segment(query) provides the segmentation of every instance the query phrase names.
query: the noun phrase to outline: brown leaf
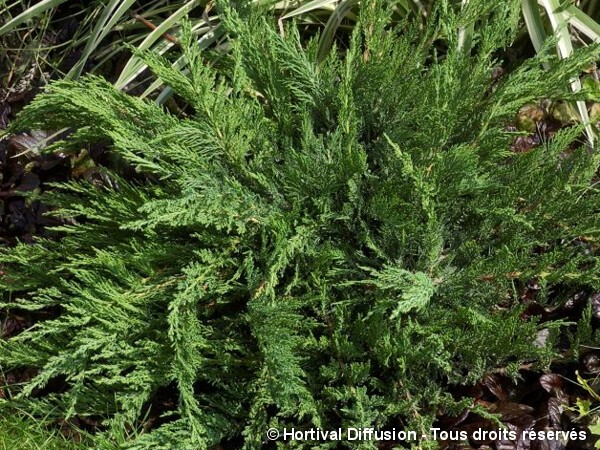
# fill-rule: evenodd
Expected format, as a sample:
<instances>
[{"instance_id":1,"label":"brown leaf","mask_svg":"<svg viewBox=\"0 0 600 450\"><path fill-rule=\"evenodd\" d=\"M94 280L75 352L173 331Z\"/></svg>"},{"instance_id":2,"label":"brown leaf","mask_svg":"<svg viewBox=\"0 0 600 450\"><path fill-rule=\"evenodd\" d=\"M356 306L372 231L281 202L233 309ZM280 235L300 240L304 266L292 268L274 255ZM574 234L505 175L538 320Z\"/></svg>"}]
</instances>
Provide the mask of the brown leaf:
<instances>
[{"instance_id":1,"label":"brown leaf","mask_svg":"<svg viewBox=\"0 0 600 450\"><path fill-rule=\"evenodd\" d=\"M558 374L552 373L548 373L550 374L545 374L541 376L539 380L541 385L547 393L551 393L563 390L563 379Z\"/></svg>"},{"instance_id":2,"label":"brown leaf","mask_svg":"<svg viewBox=\"0 0 600 450\"><path fill-rule=\"evenodd\" d=\"M6 128L8 124L8 117L11 111L11 108L8 102L2 102L0 105L0 129L6 129Z\"/></svg>"},{"instance_id":3,"label":"brown leaf","mask_svg":"<svg viewBox=\"0 0 600 450\"><path fill-rule=\"evenodd\" d=\"M589 373L600 373L600 355L596 352L589 352L583 356L582 362L585 368L585 371Z\"/></svg>"},{"instance_id":4,"label":"brown leaf","mask_svg":"<svg viewBox=\"0 0 600 450\"><path fill-rule=\"evenodd\" d=\"M563 407L559 399L553 397L549 399L547 404L548 408L548 416L549 424L553 426L553 427L557 429L561 429L561 418L563 410Z\"/></svg>"},{"instance_id":5,"label":"brown leaf","mask_svg":"<svg viewBox=\"0 0 600 450\"><path fill-rule=\"evenodd\" d=\"M600 319L600 292L593 294L590 298L591 305L592 307L592 312L593 316L597 319Z\"/></svg>"},{"instance_id":6,"label":"brown leaf","mask_svg":"<svg viewBox=\"0 0 600 450\"><path fill-rule=\"evenodd\" d=\"M488 388L490 392L494 395L500 400L505 401L509 401L509 391L507 387L508 380L496 374L487 374L483 380L483 384Z\"/></svg>"},{"instance_id":7,"label":"brown leaf","mask_svg":"<svg viewBox=\"0 0 600 450\"><path fill-rule=\"evenodd\" d=\"M527 305L526 309L521 313L521 318L525 320L527 320L534 316L541 316L545 315L545 311L543 307L537 302L529 302Z\"/></svg>"},{"instance_id":8,"label":"brown leaf","mask_svg":"<svg viewBox=\"0 0 600 450\"><path fill-rule=\"evenodd\" d=\"M491 405L489 411L493 413L500 414L502 420L515 422L518 418L520 423L522 420L529 421L529 414L535 410L531 406L519 403L507 401L500 401Z\"/></svg>"},{"instance_id":9,"label":"brown leaf","mask_svg":"<svg viewBox=\"0 0 600 450\"><path fill-rule=\"evenodd\" d=\"M26 133L11 136L9 142L15 149L19 153L23 153L32 152L34 156L39 154L40 151L48 144L47 140L48 134L42 131L34 130L28 134Z\"/></svg>"},{"instance_id":10,"label":"brown leaf","mask_svg":"<svg viewBox=\"0 0 600 450\"><path fill-rule=\"evenodd\" d=\"M0 338L7 338L12 336L16 334L22 330L27 327L27 322L25 318L21 316L11 314L4 320L0 324Z\"/></svg>"},{"instance_id":11,"label":"brown leaf","mask_svg":"<svg viewBox=\"0 0 600 450\"><path fill-rule=\"evenodd\" d=\"M535 147L539 145L540 143L539 137L536 135L530 135L528 136L518 136L515 140L511 147L514 152L519 153L526 153L530 151Z\"/></svg>"},{"instance_id":12,"label":"brown leaf","mask_svg":"<svg viewBox=\"0 0 600 450\"><path fill-rule=\"evenodd\" d=\"M20 183L15 190L20 191L32 191L36 189L40 184L40 180L38 176L34 173L30 172L26 172L22 177Z\"/></svg>"}]
</instances>

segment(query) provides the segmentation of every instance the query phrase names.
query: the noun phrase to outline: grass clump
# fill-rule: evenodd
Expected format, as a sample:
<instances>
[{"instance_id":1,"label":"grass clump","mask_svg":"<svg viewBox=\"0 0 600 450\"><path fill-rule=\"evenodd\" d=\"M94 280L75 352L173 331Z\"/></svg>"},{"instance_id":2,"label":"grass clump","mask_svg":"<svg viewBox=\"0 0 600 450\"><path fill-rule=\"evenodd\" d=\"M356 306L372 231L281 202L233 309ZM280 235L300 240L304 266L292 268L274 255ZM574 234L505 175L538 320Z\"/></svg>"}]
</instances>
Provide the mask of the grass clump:
<instances>
[{"instance_id":1,"label":"grass clump","mask_svg":"<svg viewBox=\"0 0 600 450\"><path fill-rule=\"evenodd\" d=\"M206 64L193 42L189 25L185 26L181 45L191 71L186 76L150 51L139 55L195 112L186 118L174 117L155 104L127 96L99 77L54 82L25 109L11 129L73 129L67 141L54 145L63 151L109 140L113 153L139 172L129 180L108 170L94 183L71 181L46 198L65 225L56 230L59 237L1 251L3 308L51 311L54 316L0 344L0 363L4 372L34 367L38 373L22 387L8 388L12 399L3 406L25 408L35 415L51 410L56 418L79 416L101 421L101 439L125 442L131 448L208 448L226 440L237 448L261 448L267 428L397 427L427 432L439 410L460 412L469 402L453 400L447 387L476 381L488 371L501 368L516 377L520 363L533 361L543 368L555 354L561 324L524 320L515 285L536 278L541 303L552 303L561 292L598 289L599 194L595 185L598 155L576 145L582 128L564 129L550 141L526 153L513 153L506 125L520 107L540 98L569 99L568 81L598 55L592 46L561 62L550 59L548 72L534 59L503 80L493 81L494 53L509 44L518 26L518 2L480 2L490 19L475 30L469 50L458 44L458 30L477 18L443 9L432 16L422 41L389 25L385 2L370 1L363 8L360 22L343 57L335 50L318 63L316 39L304 49L294 28L285 28L283 36L253 11L223 9L224 25L233 39L231 53ZM303 448L336 448L337 443L296 443ZM435 51L431 44L443 35L448 45ZM346 443L351 448L376 448L374 443ZM549 329L543 342L535 341L541 327ZM163 401L170 393L177 402Z\"/></svg>"},{"instance_id":2,"label":"grass clump","mask_svg":"<svg viewBox=\"0 0 600 450\"><path fill-rule=\"evenodd\" d=\"M50 431L39 423L40 422L31 418L24 418L18 415L12 415L0 418L0 450L74 450L88 448L76 443L70 438L55 431Z\"/></svg>"}]
</instances>

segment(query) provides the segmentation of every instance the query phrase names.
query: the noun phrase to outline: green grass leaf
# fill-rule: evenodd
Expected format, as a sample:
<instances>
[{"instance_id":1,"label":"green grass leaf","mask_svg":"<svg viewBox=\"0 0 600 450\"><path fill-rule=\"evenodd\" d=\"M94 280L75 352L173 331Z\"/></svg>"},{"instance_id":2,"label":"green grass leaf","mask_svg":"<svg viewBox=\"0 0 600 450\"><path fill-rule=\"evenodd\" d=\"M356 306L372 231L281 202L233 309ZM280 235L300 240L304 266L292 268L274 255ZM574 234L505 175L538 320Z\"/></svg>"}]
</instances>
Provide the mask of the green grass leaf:
<instances>
[{"instance_id":1,"label":"green grass leaf","mask_svg":"<svg viewBox=\"0 0 600 450\"><path fill-rule=\"evenodd\" d=\"M18 15L16 16L0 27L0 36L1 36L11 31L21 24L31 19L40 15L46 11L64 3L68 0L42 0L28 8Z\"/></svg>"}]
</instances>

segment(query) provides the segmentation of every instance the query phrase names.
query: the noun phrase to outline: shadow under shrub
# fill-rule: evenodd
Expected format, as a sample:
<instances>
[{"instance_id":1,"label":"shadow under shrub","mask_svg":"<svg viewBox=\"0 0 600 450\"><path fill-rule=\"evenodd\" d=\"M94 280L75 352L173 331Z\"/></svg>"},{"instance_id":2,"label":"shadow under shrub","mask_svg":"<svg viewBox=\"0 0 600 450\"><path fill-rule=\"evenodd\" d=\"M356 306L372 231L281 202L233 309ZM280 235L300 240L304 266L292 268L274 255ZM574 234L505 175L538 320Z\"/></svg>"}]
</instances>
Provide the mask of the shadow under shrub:
<instances>
[{"instance_id":1,"label":"shadow under shrub","mask_svg":"<svg viewBox=\"0 0 600 450\"><path fill-rule=\"evenodd\" d=\"M599 157L576 144L582 129L565 129L543 145L520 155L509 150L514 136L503 130L520 106L542 98L568 98L568 80L597 57L596 47L587 49L543 72L539 60L530 60L504 80L493 81L494 53L510 43L517 25L518 9L514 2L502 2L479 21L471 53L458 47L458 28L476 16L435 15L424 32L389 29L385 9L370 1L343 57L334 51L321 63L317 62L315 40L304 49L293 27L280 34L258 15L224 10L224 24L234 38L231 52L208 65L195 47L188 24L181 46L191 68L185 75L152 53L141 53L153 70L195 110L192 116L178 119L152 103L122 94L100 78L89 76L77 82L55 81L25 109L12 129L74 129L69 139L54 146L66 150L109 139L114 153L141 172L138 180L128 180L106 170L103 186L82 182L63 184L44 199L64 221L60 238L1 250L3 308L59 310L59 315L0 343L0 364L4 372L32 366L39 372L23 386L7 388L12 398L2 404L58 417L102 417L105 437L117 441L130 429L129 448L206 448L228 439L250 448L261 448L268 428L397 427L427 432L438 411L461 411L470 402L453 400L444 386L477 381L487 371L502 368L515 377L520 363L533 361L543 369L557 352L553 344L562 324L523 320L514 280L538 280L540 303L552 302L552 285L598 291L598 192L594 183ZM157 393L176 388L178 399L149 432L142 427ZM442 35L449 45L444 55L434 53L430 44ZM41 390L55 379L66 380L60 393ZM336 448L340 443L296 443L301 448ZM583 236L591 245L591 252L574 243Z\"/></svg>"}]
</instances>

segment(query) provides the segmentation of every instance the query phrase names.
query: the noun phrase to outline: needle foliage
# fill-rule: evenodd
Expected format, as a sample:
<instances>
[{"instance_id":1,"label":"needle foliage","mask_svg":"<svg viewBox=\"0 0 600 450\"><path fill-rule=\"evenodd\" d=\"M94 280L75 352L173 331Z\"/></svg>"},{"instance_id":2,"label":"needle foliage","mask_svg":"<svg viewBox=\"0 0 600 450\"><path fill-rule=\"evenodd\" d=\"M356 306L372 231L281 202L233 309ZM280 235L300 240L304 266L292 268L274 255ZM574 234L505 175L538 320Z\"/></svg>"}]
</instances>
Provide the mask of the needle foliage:
<instances>
[{"instance_id":1,"label":"needle foliage","mask_svg":"<svg viewBox=\"0 0 600 450\"><path fill-rule=\"evenodd\" d=\"M233 39L231 52L208 63L195 46L189 24L184 27L182 51L191 67L186 75L152 52L140 53L152 70L195 110L188 118L174 117L158 105L126 95L96 76L53 83L24 110L12 129L72 129L71 136L54 146L63 150L108 141L112 152L139 172L128 179L106 168L101 184L79 181L59 185L45 199L64 222L53 239L1 250L3 308L49 311L48 319L0 344L0 364L5 373L32 366L38 372L26 385L7 387L12 397L1 405L59 417L89 416L103 421L102 437L135 449L208 448L225 440L240 448L257 449L266 444L267 428L397 427L427 432L438 412L457 412L469 405L450 396L450 386L477 381L488 371L501 368L516 376L519 364L532 361L543 368L556 353L555 340L562 325L523 319L515 283L535 278L541 285L539 302L552 303L557 289L600 290L598 251L600 198L595 182L599 156L577 144L582 128L567 129L527 153L514 153L506 126L520 106L541 98L569 98L568 81L598 56L595 46L580 50L564 61L553 61L545 72L539 59L530 60L505 79L493 80L494 54L511 42L518 25L518 2L473 2L460 14L442 5L424 30L390 27L385 2L366 2L347 50L335 49L321 62L317 57L317 40L304 45L293 27L277 30L260 14L223 8L224 25ZM489 20L475 30L469 49L458 43L458 30L481 17L484 9ZM295 448L336 448L340 443L296 443ZM347 442L349 448L376 448L373 442ZM176 402L164 402L165 393L175 393ZM433 45L442 34L448 47Z\"/></svg>"}]
</instances>

